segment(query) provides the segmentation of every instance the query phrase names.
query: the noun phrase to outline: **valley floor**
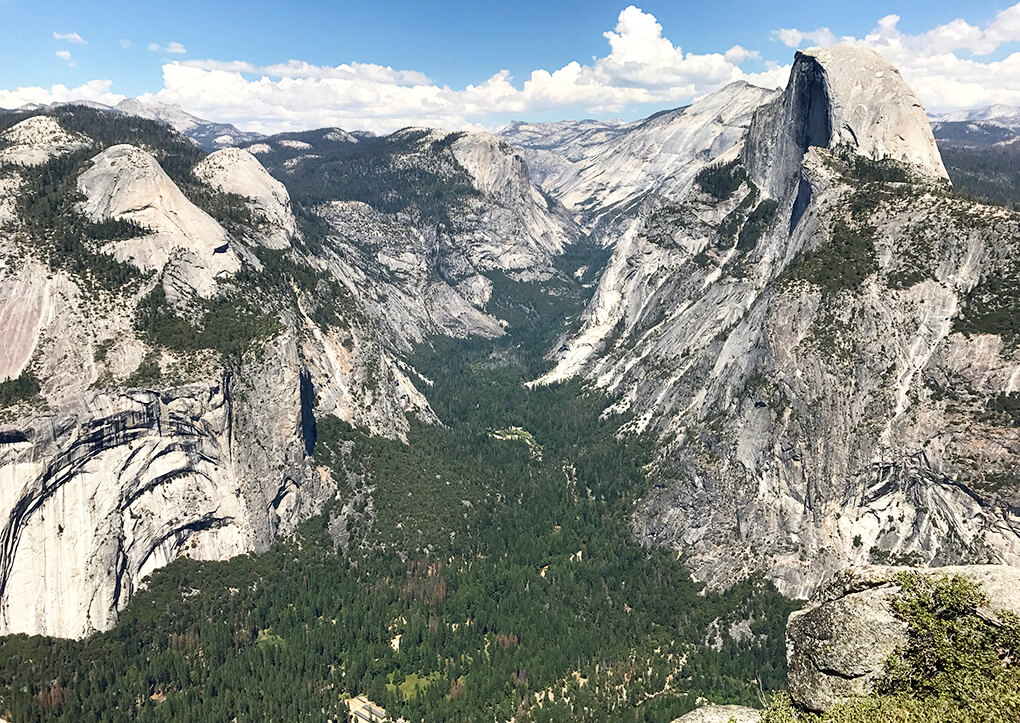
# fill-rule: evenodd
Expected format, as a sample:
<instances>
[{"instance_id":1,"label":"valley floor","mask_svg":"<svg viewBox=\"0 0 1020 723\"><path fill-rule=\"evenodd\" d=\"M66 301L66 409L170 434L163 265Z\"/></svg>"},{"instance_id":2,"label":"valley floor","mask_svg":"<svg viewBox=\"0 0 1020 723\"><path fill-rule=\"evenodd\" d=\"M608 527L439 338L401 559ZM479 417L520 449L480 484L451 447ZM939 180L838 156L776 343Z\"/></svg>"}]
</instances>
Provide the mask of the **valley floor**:
<instances>
[{"instance_id":1,"label":"valley floor","mask_svg":"<svg viewBox=\"0 0 1020 723\"><path fill-rule=\"evenodd\" d=\"M0 710L14 720L323 720L346 715L346 697L362 694L394 716L410 720L608 720L669 721L693 707L697 698L759 704L761 692L785 685L784 626L792 605L763 582L746 580L722 594L704 594L673 553L632 543L627 518L647 484L643 471L649 453L644 439L616 437L623 418L600 416L610 400L574 384L524 389L541 368L542 320L528 307L532 322L504 340L434 341L411 361L433 383L428 398L444 426L412 422L407 443L366 435L333 417L318 420L315 456L343 485L336 501L264 554L217 563L180 559L150 576L111 631L80 641L18 636L0 639Z\"/></svg>"}]
</instances>

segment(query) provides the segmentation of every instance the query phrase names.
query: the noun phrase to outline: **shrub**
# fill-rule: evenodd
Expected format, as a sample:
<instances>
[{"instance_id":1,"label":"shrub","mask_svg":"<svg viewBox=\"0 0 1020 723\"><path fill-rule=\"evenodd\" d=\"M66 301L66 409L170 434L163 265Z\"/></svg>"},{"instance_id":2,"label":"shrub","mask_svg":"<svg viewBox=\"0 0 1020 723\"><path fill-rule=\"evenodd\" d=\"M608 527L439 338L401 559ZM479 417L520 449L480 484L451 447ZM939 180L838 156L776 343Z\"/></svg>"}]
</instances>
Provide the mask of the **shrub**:
<instances>
[{"instance_id":1,"label":"shrub","mask_svg":"<svg viewBox=\"0 0 1020 723\"><path fill-rule=\"evenodd\" d=\"M807 255L798 263L789 268L793 278L809 281L831 292L857 289L877 268L877 261L875 257L874 230L868 225L854 225L842 220L838 220L833 224L830 241Z\"/></svg>"},{"instance_id":2,"label":"shrub","mask_svg":"<svg viewBox=\"0 0 1020 723\"><path fill-rule=\"evenodd\" d=\"M953 330L969 336L975 334L998 334L1007 346L1012 347L1020 343L1020 280L1017 276L1020 271L1020 264L1015 264L1011 267L998 273L990 274L969 292L962 302L960 314L954 319Z\"/></svg>"},{"instance_id":3,"label":"shrub","mask_svg":"<svg viewBox=\"0 0 1020 723\"><path fill-rule=\"evenodd\" d=\"M773 199L765 199L749 214L739 234L737 246L739 250L750 250L755 246L767 230L779 210L779 202Z\"/></svg>"},{"instance_id":4,"label":"shrub","mask_svg":"<svg viewBox=\"0 0 1020 723\"><path fill-rule=\"evenodd\" d=\"M201 316L196 324L178 315L167 301L163 285L158 285L140 301L136 310L135 327L152 346L187 353L208 349L217 351L225 361L237 363L248 349L279 334L282 326L273 314L254 309L245 299L227 295L200 302Z\"/></svg>"},{"instance_id":5,"label":"shrub","mask_svg":"<svg viewBox=\"0 0 1020 723\"><path fill-rule=\"evenodd\" d=\"M134 372L125 379L125 385L128 387L141 387L154 385L159 383L162 377L162 374L159 362L159 356L157 352L153 351L147 354L142 360Z\"/></svg>"}]
</instances>

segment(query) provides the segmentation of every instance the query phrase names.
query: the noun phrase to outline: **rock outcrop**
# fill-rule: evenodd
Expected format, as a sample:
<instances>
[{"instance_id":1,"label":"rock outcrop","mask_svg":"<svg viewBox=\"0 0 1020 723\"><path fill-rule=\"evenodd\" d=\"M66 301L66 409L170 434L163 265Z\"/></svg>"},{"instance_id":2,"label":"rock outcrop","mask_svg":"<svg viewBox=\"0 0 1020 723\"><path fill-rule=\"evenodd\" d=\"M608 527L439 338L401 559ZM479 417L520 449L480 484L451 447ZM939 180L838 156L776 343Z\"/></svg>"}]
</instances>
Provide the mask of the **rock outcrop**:
<instances>
[{"instance_id":1,"label":"rock outcrop","mask_svg":"<svg viewBox=\"0 0 1020 723\"><path fill-rule=\"evenodd\" d=\"M935 178L948 179L922 104L894 67L874 51L853 45L798 52L785 93L755 111L743 156L750 178L774 198L784 197L799 182L802 157L810 147L834 149L843 145L870 159L890 159L907 164L921 173Z\"/></svg>"},{"instance_id":2,"label":"rock outcrop","mask_svg":"<svg viewBox=\"0 0 1020 723\"><path fill-rule=\"evenodd\" d=\"M795 703L811 711L824 712L845 698L870 694L875 682L884 672L884 665L897 648L907 642L905 623L894 615L890 602L901 590L895 575L905 572L934 576L958 575L980 584L989 601L989 611L1007 611L1020 615L1020 569L1002 566L954 566L939 568L912 568L873 566L855 567L842 571L820 589L808 605L790 616L787 628L787 649L789 673L789 692Z\"/></svg>"},{"instance_id":3,"label":"rock outcrop","mask_svg":"<svg viewBox=\"0 0 1020 723\"><path fill-rule=\"evenodd\" d=\"M758 723L761 719L760 711L749 707L733 705L709 705L698 708L678 718L674 723Z\"/></svg>"},{"instance_id":4,"label":"rock outcrop","mask_svg":"<svg viewBox=\"0 0 1020 723\"><path fill-rule=\"evenodd\" d=\"M265 229L259 238L265 246L276 250L288 248L297 233L296 222L292 211L290 195L283 184L271 176L252 154L247 151L234 148L227 148L211 153L192 170L195 176L212 187L224 192L241 195L249 199L249 207L255 215L257 227Z\"/></svg>"},{"instance_id":5,"label":"rock outcrop","mask_svg":"<svg viewBox=\"0 0 1020 723\"><path fill-rule=\"evenodd\" d=\"M40 165L54 156L67 154L85 147L89 140L79 135L68 133L53 118L46 116L32 116L16 124L0 134L0 166L11 165Z\"/></svg>"},{"instance_id":6,"label":"rock outcrop","mask_svg":"<svg viewBox=\"0 0 1020 723\"><path fill-rule=\"evenodd\" d=\"M80 207L82 212L93 221L117 219L130 221L149 231L145 235L110 243L111 252L118 260L130 262L145 271L164 271L170 266L170 274L203 297L209 297L215 292L216 282L237 272L240 262L227 233L213 218L189 201L151 154L130 145L116 145L105 150L92 159L91 166L78 178L78 188L84 197Z\"/></svg>"},{"instance_id":7,"label":"rock outcrop","mask_svg":"<svg viewBox=\"0 0 1020 723\"><path fill-rule=\"evenodd\" d=\"M109 627L146 574L183 554L202 559L223 559L247 551L265 549L275 536L318 508L333 486L312 469L307 455L314 439L314 424L309 425L310 388L302 383L295 339L284 334L269 345L260 361L247 367L243 379L225 373L217 378L161 389L113 389L83 393L75 404L65 397L60 409L32 413L0 430L0 630L76 637Z\"/></svg>"},{"instance_id":8,"label":"rock outcrop","mask_svg":"<svg viewBox=\"0 0 1020 723\"><path fill-rule=\"evenodd\" d=\"M551 123L514 123L500 131L500 136L521 151L539 185L569 209L585 225L594 228L620 214L631 215L641 200L650 192L666 195L678 194L689 188L698 170L740 143L750 123L755 109L773 98L777 92L738 82L729 85L685 107L657 114L647 119L630 123L601 123L594 121ZM607 244L616 241L609 229L603 229L599 237Z\"/></svg>"},{"instance_id":9,"label":"rock outcrop","mask_svg":"<svg viewBox=\"0 0 1020 723\"><path fill-rule=\"evenodd\" d=\"M472 239L468 244L456 243L457 248L466 248L468 260L476 271L498 269L520 273L540 266L549 266L551 258L561 253L576 237L577 233L570 222L559 213L530 181L526 164L506 143L487 133L469 133L458 138L450 145L453 156L467 172L484 200L482 204L469 200L465 203L474 219L460 221L453 233Z\"/></svg>"},{"instance_id":10,"label":"rock outcrop","mask_svg":"<svg viewBox=\"0 0 1020 723\"><path fill-rule=\"evenodd\" d=\"M989 280L1015 273L1020 220L1006 209L983 206L949 193L922 108L891 66L856 49L839 47L797 57L788 87L776 101L759 109L742 146L720 157L722 182L698 184L679 196L652 195L619 239L578 333L554 353L557 364L544 383L581 375L620 397L617 407L634 413L633 429L651 433L659 440L654 486L632 518L639 540L684 549L696 574L716 586L763 568L786 595L806 597L828 571L867 561L1020 563L1017 466L1020 433L1008 414L991 412L1020 392L1020 352L1011 333L985 320L983 309L1016 308L1010 290L989 293ZM880 119L896 120L891 131Z\"/></svg>"}]
</instances>

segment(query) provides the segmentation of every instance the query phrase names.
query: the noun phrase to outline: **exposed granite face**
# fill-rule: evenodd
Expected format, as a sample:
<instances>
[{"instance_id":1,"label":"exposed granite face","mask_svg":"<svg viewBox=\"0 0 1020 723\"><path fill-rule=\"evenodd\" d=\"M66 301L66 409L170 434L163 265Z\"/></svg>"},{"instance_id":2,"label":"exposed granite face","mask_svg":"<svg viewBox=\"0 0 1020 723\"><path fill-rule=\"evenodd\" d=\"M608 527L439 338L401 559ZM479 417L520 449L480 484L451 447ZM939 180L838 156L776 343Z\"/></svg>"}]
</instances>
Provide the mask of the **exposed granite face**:
<instances>
[{"instance_id":1,"label":"exposed granite face","mask_svg":"<svg viewBox=\"0 0 1020 723\"><path fill-rule=\"evenodd\" d=\"M918 97L902 78L898 70L875 51L853 46L835 46L827 48L798 52L784 93L755 111L743 155L750 178L774 198L785 196L800 179L801 158L810 147L833 148L845 146L870 159L890 159L904 163L933 178L948 179L924 109Z\"/></svg>"},{"instance_id":2,"label":"exposed granite face","mask_svg":"<svg viewBox=\"0 0 1020 723\"><path fill-rule=\"evenodd\" d=\"M243 378L225 372L222 377L173 388L116 390L96 394L64 414L42 413L0 431L0 545L0 628L5 632L42 633L76 637L109 627L146 574L183 554L200 559L224 559L249 550L264 550L274 538L319 508L336 486L313 469L308 455L315 437L294 340L284 335L270 343L261 361L246 368Z\"/></svg>"},{"instance_id":3,"label":"exposed granite face","mask_svg":"<svg viewBox=\"0 0 1020 723\"><path fill-rule=\"evenodd\" d=\"M451 223L441 234L352 201L317 207L328 233L312 247L299 237L287 190L246 150L218 151L201 160L193 174L214 189L245 196L255 221L251 228L227 229L191 202L150 152L124 144L97 152L76 180L80 212L91 220L128 219L150 230L141 237L107 241L96 247L149 273L136 286L120 292L97 290L69 271L49 269L35 254L14 207L0 206L0 339L0 381L29 372L40 382L40 394L0 410L0 632L80 637L109 627L147 574L181 555L213 560L264 549L334 497L338 485L313 459L317 417L335 415L374 434L401 437L411 416L437 421L416 384L428 383L401 359L430 334L499 336L504 329L485 309L493 294L493 283L479 272L497 270L525 278L548 278L555 273L551 259L577 236L572 222L531 184L522 160L492 136L471 133L452 142L479 193L450 211ZM211 350L156 345L135 327L136 306L160 283L174 312L194 322L207 302L227 292L256 294L273 328L237 358L228 359ZM54 118L24 121L0 138L5 162L39 162L92 142L64 133ZM306 284L260 280L273 260L299 270ZM24 180L16 173L4 176L5 193L18 194ZM158 374L135 375L146 364ZM257 253L262 245L279 255Z\"/></svg>"},{"instance_id":4,"label":"exposed granite face","mask_svg":"<svg viewBox=\"0 0 1020 723\"><path fill-rule=\"evenodd\" d=\"M648 119L626 123L583 120L552 123L513 123L499 132L502 138L519 149L527 161L533 177L545 191L555 197L605 244L616 242L617 216L631 217L646 194L676 195L689 188L697 172L740 144L756 108L773 99L778 92L736 81L702 98L688 106L660 113Z\"/></svg>"},{"instance_id":5,"label":"exposed granite face","mask_svg":"<svg viewBox=\"0 0 1020 723\"><path fill-rule=\"evenodd\" d=\"M112 255L119 260L132 263L141 270L165 272L203 297L211 297L216 291L216 281L238 272L240 261L227 233L212 217L191 203L150 154L134 146L123 144L111 147L98 154L78 179L78 188L84 197L80 207L83 214L95 222L113 218L131 221L151 231L140 237L116 241L110 244Z\"/></svg>"},{"instance_id":6,"label":"exposed granite face","mask_svg":"<svg viewBox=\"0 0 1020 723\"><path fill-rule=\"evenodd\" d=\"M41 165L53 157L73 152L86 146L89 139L65 131L56 120L47 116L33 116L14 125L0 134L0 167L11 165Z\"/></svg>"},{"instance_id":7,"label":"exposed granite face","mask_svg":"<svg viewBox=\"0 0 1020 723\"><path fill-rule=\"evenodd\" d=\"M4 631L78 636L109 626L144 574L172 559L185 548L195 557L226 557L245 550L244 510L235 492L240 485L223 469L229 465L230 403L222 384L195 385L163 395L144 390L98 397L75 415L43 416L4 431L0 454L0 488L3 492L2 566L0 570L0 628Z\"/></svg>"},{"instance_id":8,"label":"exposed granite face","mask_svg":"<svg viewBox=\"0 0 1020 723\"><path fill-rule=\"evenodd\" d=\"M761 719L760 711L749 707L732 705L707 705L699 708L678 718L674 723L758 723Z\"/></svg>"},{"instance_id":9,"label":"exposed granite face","mask_svg":"<svg viewBox=\"0 0 1020 723\"><path fill-rule=\"evenodd\" d=\"M278 250L289 248L297 233L297 225L292 211L290 195L283 183L272 177L250 152L234 148L226 148L210 154L193 169L195 176L212 187L224 192L242 195L248 199L248 205L256 219L255 237L266 247Z\"/></svg>"},{"instance_id":10,"label":"exposed granite face","mask_svg":"<svg viewBox=\"0 0 1020 723\"><path fill-rule=\"evenodd\" d=\"M542 383L581 376L620 396L619 406L635 413L634 427L657 437L656 483L632 516L638 539L683 550L696 575L717 587L761 569L788 595L807 598L826 573L856 563L899 560L921 565L992 561L1020 565L1020 477L1020 430L1004 415L990 414L998 395L1020 391L1020 350L998 334L960 332L961 308L987 303L974 292L984 280L1014 273L1020 222L1014 213L946 195L941 165L926 156L931 130L903 88L884 99L910 105L883 109L887 117L914 118L925 127L901 135L923 139L913 155L902 148L890 152L915 178L876 194L843 166L831 140L851 98L843 81L829 75L851 64L856 52L833 50L824 62L800 55L774 113L760 109L739 155L751 178L722 200L696 186L679 197L651 196L617 243L578 333L554 353L556 365ZM857 151L878 153L886 144L884 126L859 122ZM797 106L811 87L821 88L819 112ZM846 248L846 228L863 229L853 253ZM748 218L759 210L766 222L755 232ZM890 65L882 76L903 85Z\"/></svg>"},{"instance_id":11,"label":"exposed granite face","mask_svg":"<svg viewBox=\"0 0 1020 723\"><path fill-rule=\"evenodd\" d=\"M804 608L791 614L787 627L788 687L793 702L811 711L824 712L844 698L869 694L884 671L884 664L897 648L907 642L905 623L894 616L890 602L902 589L894 580L898 573L907 572L933 576L960 575L980 584L989 599L989 608L993 611L1007 611L1020 614L1020 569L1003 566L981 565L934 568L916 568L873 566L853 567L840 572L819 589L814 599Z\"/></svg>"}]
</instances>

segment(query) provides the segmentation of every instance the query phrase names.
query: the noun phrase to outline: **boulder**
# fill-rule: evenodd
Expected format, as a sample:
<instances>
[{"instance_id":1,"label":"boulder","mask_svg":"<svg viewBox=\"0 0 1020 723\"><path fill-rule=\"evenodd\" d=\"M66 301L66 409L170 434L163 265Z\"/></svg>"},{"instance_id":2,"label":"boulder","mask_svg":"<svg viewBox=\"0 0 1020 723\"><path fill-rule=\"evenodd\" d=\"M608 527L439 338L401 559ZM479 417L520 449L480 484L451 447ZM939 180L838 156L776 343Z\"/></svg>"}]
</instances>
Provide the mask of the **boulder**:
<instances>
[{"instance_id":1,"label":"boulder","mask_svg":"<svg viewBox=\"0 0 1020 723\"><path fill-rule=\"evenodd\" d=\"M870 694L875 682L883 673L885 662L897 647L907 642L907 627L893 613L890 602L901 590L894 578L903 571L935 576L961 575L981 585L993 610L1005 610L1020 614L1020 569L996 565L976 565L929 568L866 566L846 568L820 587L813 600L804 608L791 614L787 627L788 684L790 696L796 704L811 711L824 712L845 698Z\"/></svg>"},{"instance_id":2,"label":"boulder","mask_svg":"<svg viewBox=\"0 0 1020 723\"><path fill-rule=\"evenodd\" d=\"M761 719L760 711L749 707L733 705L708 705L696 709L678 719L673 723L758 723Z\"/></svg>"}]
</instances>

